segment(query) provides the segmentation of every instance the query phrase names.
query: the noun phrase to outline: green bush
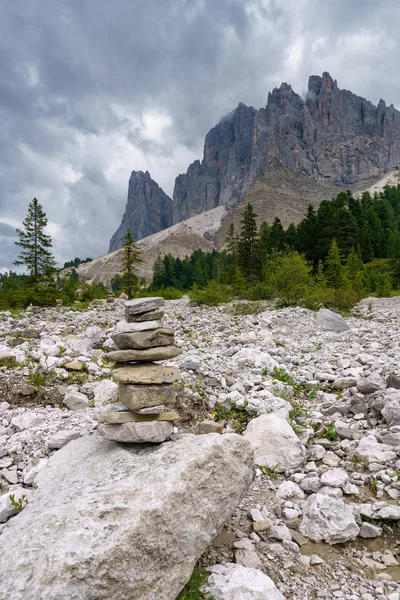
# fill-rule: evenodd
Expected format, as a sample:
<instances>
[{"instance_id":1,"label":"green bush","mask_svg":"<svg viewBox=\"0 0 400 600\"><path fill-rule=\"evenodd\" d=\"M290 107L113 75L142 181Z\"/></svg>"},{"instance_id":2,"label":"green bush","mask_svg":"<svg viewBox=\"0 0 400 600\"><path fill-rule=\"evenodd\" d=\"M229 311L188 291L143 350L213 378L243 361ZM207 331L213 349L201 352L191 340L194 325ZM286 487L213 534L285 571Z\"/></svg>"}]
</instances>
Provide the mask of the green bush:
<instances>
[{"instance_id":1,"label":"green bush","mask_svg":"<svg viewBox=\"0 0 400 600\"><path fill-rule=\"evenodd\" d=\"M192 290L189 293L190 300L194 303L201 305L205 305L214 306L223 303L229 302L232 298L232 290L226 285L220 284L215 281L211 281L205 289L199 289L195 283Z\"/></svg>"},{"instance_id":2,"label":"green bush","mask_svg":"<svg viewBox=\"0 0 400 600\"><path fill-rule=\"evenodd\" d=\"M138 294L139 297L152 296L158 296L162 297L166 300L170 300L181 299L184 295L184 291L171 287L167 287L169 288L164 288L147 292L143 292L141 289Z\"/></svg>"},{"instance_id":3,"label":"green bush","mask_svg":"<svg viewBox=\"0 0 400 600\"><path fill-rule=\"evenodd\" d=\"M300 303L307 290L312 284L311 267L302 255L295 251L281 254L276 254L273 261L270 265L271 270L268 278L272 291L272 295L277 298L282 305L287 306Z\"/></svg>"}]
</instances>

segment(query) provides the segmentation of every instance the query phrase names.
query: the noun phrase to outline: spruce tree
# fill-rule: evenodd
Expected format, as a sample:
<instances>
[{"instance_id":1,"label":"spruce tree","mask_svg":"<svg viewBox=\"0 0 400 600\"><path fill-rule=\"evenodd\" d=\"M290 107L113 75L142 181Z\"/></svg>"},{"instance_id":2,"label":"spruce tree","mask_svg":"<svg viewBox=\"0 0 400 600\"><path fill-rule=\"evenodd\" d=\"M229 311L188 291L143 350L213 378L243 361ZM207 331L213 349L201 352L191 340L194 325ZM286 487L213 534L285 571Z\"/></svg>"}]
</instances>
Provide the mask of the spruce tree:
<instances>
[{"instance_id":1,"label":"spruce tree","mask_svg":"<svg viewBox=\"0 0 400 600\"><path fill-rule=\"evenodd\" d=\"M165 275L163 261L160 253L159 253L154 263L153 268L153 276L152 287L157 290L164 287L165 279Z\"/></svg>"},{"instance_id":2,"label":"spruce tree","mask_svg":"<svg viewBox=\"0 0 400 600\"><path fill-rule=\"evenodd\" d=\"M124 291L126 292L129 299L133 297L135 288L137 287L138 279L135 270L136 266L142 262L143 262L140 256L142 252L134 242L130 228L129 227L123 239L123 254L124 258L123 265L122 283Z\"/></svg>"},{"instance_id":3,"label":"spruce tree","mask_svg":"<svg viewBox=\"0 0 400 600\"><path fill-rule=\"evenodd\" d=\"M238 248L238 263L244 275L248 279L254 279L260 277L261 271L261 260L260 241L256 221L256 216L252 204L248 203L244 211L241 226L240 236Z\"/></svg>"},{"instance_id":4,"label":"spruce tree","mask_svg":"<svg viewBox=\"0 0 400 600\"><path fill-rule=\"evenodd\" d=\"M329 284L336 289L343 287L346 282L344 271L341 260L339 249L335 239L333 239L326 260L326 277Z\"/></svg>"},{"instance_id":5,"label":"spruce tree","mask_svg":"<svg viewBox=\"0 0 400 600\"><path fill-rule=\"evenodd\" d=\"M17 229L19 240L15 243L22 248L22 250L13 264L26 266L36 281L40 276L49 275L55 267L55 260L50 250L52 247L52 241L50 236L45 234L44 230L48 222L46 215L41 206L35 197L29 205L27 215L23 223L24 230Z\"/></svg>"}]
</instances>

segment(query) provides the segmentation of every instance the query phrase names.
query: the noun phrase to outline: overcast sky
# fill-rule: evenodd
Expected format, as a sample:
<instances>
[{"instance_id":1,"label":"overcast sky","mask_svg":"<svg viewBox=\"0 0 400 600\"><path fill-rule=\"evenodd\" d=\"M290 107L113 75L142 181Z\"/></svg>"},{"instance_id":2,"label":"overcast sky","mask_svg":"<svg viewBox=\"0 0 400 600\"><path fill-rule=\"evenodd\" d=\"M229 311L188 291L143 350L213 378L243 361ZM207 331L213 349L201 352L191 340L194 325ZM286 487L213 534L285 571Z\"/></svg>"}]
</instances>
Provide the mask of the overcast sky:
<instances>
[{"instance_id":1,"label":"overcast sky","mask_svg":"<svg viewBox=\"0 0 400 600\"><path fill-rule=\"evenodd\" d=\"M257 108L265 105L268 92L286 80L299 95L306 91L308 76L328 70L340 85L376 103L382 98L400 108L400 72L398 68L400 16L398 0L13 0L0 0L0 269L9 268L16 256L15 227L20 227L30 201L36 196L47 214L58 264L75 257L98 256L107 252L109 240L122 219L131 170L149 170L152 176L170 196L176 175L186 170L189 163L202 156L204 138L208 130L241 101Z\"/></svg>"}]
</instances>

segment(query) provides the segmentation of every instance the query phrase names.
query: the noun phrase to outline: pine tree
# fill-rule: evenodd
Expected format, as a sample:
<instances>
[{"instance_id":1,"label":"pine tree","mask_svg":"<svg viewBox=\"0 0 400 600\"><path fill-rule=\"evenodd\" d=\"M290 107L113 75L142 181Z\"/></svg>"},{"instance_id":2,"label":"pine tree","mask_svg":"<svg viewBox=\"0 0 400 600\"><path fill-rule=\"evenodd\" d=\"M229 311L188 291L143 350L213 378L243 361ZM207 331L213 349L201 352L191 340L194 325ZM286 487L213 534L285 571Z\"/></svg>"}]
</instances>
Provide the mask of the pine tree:
<instances>
[{"instance_id":1,"label":"pine tree","mask_svg":"<svg viewBox=\"0 0 400 600\"><path fill-rule=\"evenodd\" d=\"M364 268L360 254L352 247L350 252L347 258L346 268L349 281L352 287L357 293L361 294L363 287L363 282L365 273Z\"/></svg>"},{"instance_id":2,"label":"pine tree","mask_svg":"<svg viewBox=\"0 0 400 600\"><path fill-rule=\"evenodd\" d=\"M233 223L229 226L225 241L226 251L231 254L234 262L236 265L237 258L239 239L239 237L236 231Z\"/></svg>"},{"instance_id":3,"label":"pine tree","mask_svg":"<svg viewBox=\"0 0 400 600\"><path fill-rule=\"evenodd\" d=\"M345 277L338 246L335 239L333 239L326 260L326 277L329 284L336 289L341 288L346 282Z\"/></svg>"},{"instance_id":4,"label":"pine tree","mask_svg":"<svg viewBox=\"0 0 400 600\"><path fill-rule=\"evenodd\" d=\"M138 279L135 270L136 266L142 262L143 262L140 256L142 252L134 242L130 228L129 227L123 239L123 256L124 254L122 281L124 290L127 294L129 299L133 297L135 288L137 287Z\"/></svg>"},{"instance_id":5,"label":"pine tree","mask_svg":"<svg viewBox=\"0 0 400 600\"><path fill-rule=\"evenodd\" d=\"M256 221L256 216L252 204L248 203L244 211L241 226L240 236L238 250L238 263L244 275L248 279L258 278L261 273L261 260L260 243Z\"/></svg>"},{"instance_id":6,"label":"pine tree","mask_svg":"<svg viewBox=\"0 0 400 600\"><path fill-rule=\"evenodd\" d=\"M284 249L285 236L282 224L279 218L277 216L273 222L270 233L271 249L280 251Z\"/></svg>"},{"instance_id":7,"label":"pine tree","mask_svg":"<svg viewBox=\"0 0 400 600\"><path fill-rule=\"evenodd\" d=\"M154 263L153 268L153 276L152 287L157 290L164 287L164 283L165 277L163 261L160 253L159 253Z\"/></svg>"},{"instance_id":8,"label":"pine tree","mask_svg":"<svg viewBox=\"0 0 400 600\"><path fill-rule=\"evenodd\" d=\"M24 230L16 229L20 241L14 242L23 249L14 264L26 266L36 281L40 276L49 275L55 267L55 260L50 250L52 247L52 241L50 236L45 234L44 230L48 222L47 217L37 199L34 197L28 208L28 214L23 222Z\"/></svg>"}]
</instances>

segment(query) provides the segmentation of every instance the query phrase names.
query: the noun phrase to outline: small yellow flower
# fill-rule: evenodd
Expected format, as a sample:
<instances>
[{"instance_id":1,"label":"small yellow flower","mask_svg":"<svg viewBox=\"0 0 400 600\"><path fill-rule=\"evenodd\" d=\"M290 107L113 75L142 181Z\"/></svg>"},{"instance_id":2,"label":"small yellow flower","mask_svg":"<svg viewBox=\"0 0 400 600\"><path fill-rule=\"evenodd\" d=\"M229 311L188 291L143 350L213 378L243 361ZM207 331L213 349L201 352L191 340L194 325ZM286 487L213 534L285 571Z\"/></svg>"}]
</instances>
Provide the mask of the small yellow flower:
<instances>
[{"instance_id":1,"label":"small yellow flower","mask_svg":"<svg viewBox=\"0 0 400 600\"><path fill-rule=\"evenodd\" d=\"M212 412L211 415L213 417L214 417L218 414L216 412Z\"/></svg>"}]
</instances>

